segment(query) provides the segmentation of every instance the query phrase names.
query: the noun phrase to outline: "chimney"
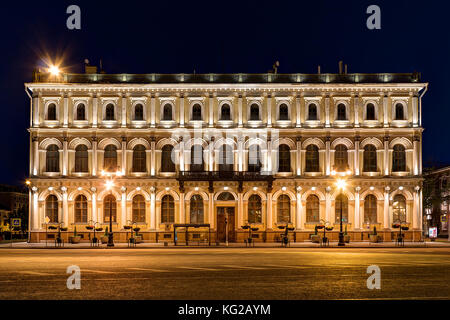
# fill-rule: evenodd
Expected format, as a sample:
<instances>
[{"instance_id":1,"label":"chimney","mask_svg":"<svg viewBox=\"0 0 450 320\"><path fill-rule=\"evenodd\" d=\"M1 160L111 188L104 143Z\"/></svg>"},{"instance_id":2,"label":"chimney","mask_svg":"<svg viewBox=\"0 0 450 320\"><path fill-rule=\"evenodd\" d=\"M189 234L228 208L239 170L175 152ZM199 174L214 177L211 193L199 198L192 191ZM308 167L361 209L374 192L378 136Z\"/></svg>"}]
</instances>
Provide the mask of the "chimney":
<instances>
[{"instance_id":1,"label":"chimney","mask_svg":"<svg viewBox=\"0 0 450 320\"><path fill-rule=\"evenodd\" d=\"M344 74L347 74L347 64L345 64L344 69Z\"/></svg>"},{"instance_id":2,"label":"chimney","mask_svg":"<svg viewBox=\"0 0 450 320\"><path fill-rule=\"evenodd\" d=\"M318 65L318 74L321 74L321 67L322 66Z\"/></svg>"},{"instance_id":3,"label":"chimney","mask_svg":"<svg viewBox=\"0 0 450 320\"><path fill-rule=\"evenodd\" d=\"M87 59L84 60L85 64L85 73L88 74L96 74L97 72L97 67L95 66L90 66L89 64L89 60Z\"/></svg>"},{"instance_id":4,"label":"chimney","mask_svg":"<svg viewBox=\"0 0 450 320\"><path fill-rule=\"evenodd\" d=\"M339 74L342 74L343 72L342 68L343 70L343 61L341 61L343 60L339 61Z\"/></svg>"}]
</instances>

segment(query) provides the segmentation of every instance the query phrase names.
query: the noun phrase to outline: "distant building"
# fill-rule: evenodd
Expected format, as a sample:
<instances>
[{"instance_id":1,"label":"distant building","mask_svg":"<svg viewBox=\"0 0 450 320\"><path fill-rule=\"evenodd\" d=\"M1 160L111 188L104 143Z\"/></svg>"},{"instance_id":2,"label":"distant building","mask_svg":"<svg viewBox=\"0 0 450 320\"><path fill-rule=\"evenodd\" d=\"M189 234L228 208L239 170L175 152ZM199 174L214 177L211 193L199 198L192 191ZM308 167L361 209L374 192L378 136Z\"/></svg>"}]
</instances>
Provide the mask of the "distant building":
<instances>
[{"instance_id":1,"label":"distant building","mask_svg":"<svg viewBox=\"0 0 450 320\"><path fill-rule=\"evenodd\" d=\"M2 212L1 216L3 221L7 221L8 226L10 217L20 218L22 219L21 224L26 229L28 225L28 221L29 201L28 192L26 189L15 186L5 185L0 185L0 211Z\"/></svg>"},{"instance_id":2,"label":"distant building","mask_svg":"<svg viewBox=\"0 0 450 320\"><path fill-rule=\"evenodd\" d=\"M448 221L450 214L450 166L437 169L431 168L424 171L424 230L428 230L429 227L438 227L438 236L448 236Z\"/></svg>"}]
</instances>

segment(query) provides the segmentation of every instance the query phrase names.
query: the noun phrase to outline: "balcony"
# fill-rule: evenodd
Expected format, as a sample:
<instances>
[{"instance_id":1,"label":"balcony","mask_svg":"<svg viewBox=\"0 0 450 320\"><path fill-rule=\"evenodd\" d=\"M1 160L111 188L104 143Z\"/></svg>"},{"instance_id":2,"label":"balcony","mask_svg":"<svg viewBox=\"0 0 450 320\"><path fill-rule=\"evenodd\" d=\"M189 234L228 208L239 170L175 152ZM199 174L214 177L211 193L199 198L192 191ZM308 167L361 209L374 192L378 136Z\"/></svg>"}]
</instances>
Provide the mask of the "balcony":
<instances>
[{"instance_id":1,"label":"balcony","mask_svg":"<svg viewBox=\"0 0 450 320\"><path fill-rule=\"evenodd\" d=\"M273 175L268 172L252 172L244 171L246 172L232 171L183 171L178 173L178 177L177 180L182 181L270 181L270 182L274 180Z\"/></svg>"}]
</instances>

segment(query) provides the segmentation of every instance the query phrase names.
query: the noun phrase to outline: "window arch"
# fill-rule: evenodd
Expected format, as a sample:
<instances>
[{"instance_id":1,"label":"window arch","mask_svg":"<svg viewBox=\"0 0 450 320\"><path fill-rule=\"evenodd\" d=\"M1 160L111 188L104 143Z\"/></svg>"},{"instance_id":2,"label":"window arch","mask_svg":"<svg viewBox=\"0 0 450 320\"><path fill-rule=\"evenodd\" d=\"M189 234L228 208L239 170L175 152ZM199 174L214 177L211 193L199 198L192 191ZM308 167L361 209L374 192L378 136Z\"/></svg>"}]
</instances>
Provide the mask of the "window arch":
<instances>
[{"instance_id":1,"label":"window arch","mask_svg":"<svg viewBox=\"0 0 450 320\"><path fill-rule=\"evenodd\" d=\"M377 170L377 151L375 146L369 144L364 147L363 160L363 171L366 172L376 172Z\"/></svg>"},{"instance_id":2,"label":"window arch","mask_svg":"<svg viewBox=\"0 0 450 320\"><path fill-rule=\"evenodd\" d=\"M234 195L229 192L222 192L222 194L221 192L217 198L217 201L235 201Z\"/></svg>"},{"instance_id":3,"label":"window arch","mask_svg":"<svg viewBox=\"0 0 450 320\"><path fill-rule=\"evenodd\" d=\"M107 105L105 109L105 120L110 121L115 120L114 107L114 105L110 103L110 104Z\"/></svg>"},{"instance_id":4,"label":"window arch","mask_svg":"<svg viewBox=\"0 0 450 320\"><path fill-rule=\"evenodd\" d=\"M82 103L79 103L76 110L76 120L86 120L85 107L86 106Z\"/></svg>"},{"instance_id":5,"label":"window arch","mask_svg":"<svg viewBox=\"0 0 450 320\"><path fill-rule=\"evenodd\" d=\"M48 145L46 152L46 172L59 172L59 149L57 145L53 144L49 146Z\"/></svg>"},{"instance_id":6,"label":"window arch","mask_svg":"<svg viewBox=\"0 0 450 320\"><path fill-rule=\"evenodd\" d=\"M133 197L132 204L132 221L135 222L145 222L146 206L145 199L142 195L138 194Z\"/></svg>"},{"instance_id":7,"label":"window arch","mask_svg":"<svg viewBox=\"0 0 450 320\"><path fill-rule=\"evenodd\" d=\"M134 108L134 120L140 121L144 120L144 108L142 104L136 104Z\"/></svg>"},{"instance_id":8,"label":"window arch","mask_svg":"<svg viewBox=\"0 0 450 320\"><path fill-rule=\"evenodd\" d=\"M173 120L172 109L172 105L168 103L166 103L163 107L163 115L162 120L165 121L169 121Z\"/></svg>"},{"instance_id":9,"label":"window arch","mask_svg":"<svg viewBox=\"0 0 450 320\"><path fill-rule=\"evenodd\" d=\"M314 121L318 120L318 115L317 108L316 104L312 103L311 102L308 106L308 119L306 120Z\"/></svg>"},{"instance_id":10,"label":"window arch","mask_svg":"<svg viewBox=\"0 0 450 320\"><path fill-rule=\"evenodd\" d=\"M309 195L306 201L306 222L309 223L315 223L319 222L320 205L319 198L315 195Z\"/></svg>"},{"instance_id":11,"label":"window arch","mask_svg":"<svg viewBox=\"0 0 450 320\"><path fill-rule=\"evenodd\" d=\"M340 223L341 209L342 211L342 222L344 223L348 223L348 200L346 196L342 194L340 194L336 197L335 202L335 219L336 223Z\"/></svg>"},{"instance_id":12,"label":"window arch","mask_svg":"<svg viewBox=\"0 0 450 320\"><path fill-rule=\"evenodd\" d=\"M348 151L346 146L342 144L340 144L336 146L335 151L335 169L338 171L344 171L348 169Z\"/></svg>"},{"instance_id":13,"label":"window arch","mask_svg":"<svg viewBox=\"0 0 450 320\"><path fill-rule=\"evenodd\" d=\"M114 196L110 194L105 197L103 201L104 205L103 216L103 222L110 222L110 216L112 222L117 222L116 212L117 206L116 200Z\"/></svg>"},{"instance_id":14,"label":"window arch","mask_svg":"<svg viewBox=\"0 0 450 320\"><path fill-rule=\"evenodd\" d=\"M88 172L88 149L86 145L78 145L75 149L75 172Z\"/></svg>"},{"instance_id":15,"label":"window arch","mask_svg":"<svg viewBox=\"0 0 450 320\"><path fill-rule=\"evenodd\" d=\"M393 162L392 171L395 172L402 172L406 171L406 156L405 147L402 145L398 144L393 147Z\"/></svg>"},{"instance_id":16,"label":"window arch","mask_svg":"<svg viewBox=\"0 0 450 320\"><path fill-rule=\"evenodd\" d=\"M319 172L319 148L315 145L311 144L306 147L306 152L305 156L306 160L305 171L308 172Z\"/></svg>"},{"instance_id":17,"label":"window arch","mask_svg":"<svg viewBox=\"0 0 450 320\"><path fill-rule=\"evenodd\" d=\"M103 166L106 171L113 172L117 170L117 149L115 145L110 144L105 147L104 154L104 166Z\"/></svg>"},{"instance_id":18,"label":"window arch","mask_svg":"<svg viewBox=\"0 0 450 320\"><path fill-rule=\"evenodd\" d=\"M204 151L202 145L196 144L191 147L191 158L190 171L202 171L204 170L203 153Z\"/></svg>"},{"instance_id":19,"label":"window arch","mask_svg":"<svg viewBox=\"0 0 450 320\"><path fill-rule=\"evenodd\" d=\"M260 172L261 170L261 153L260 146L256 144L250 145L248 151L248 171L253 172Z\"/></svg>"},{"instance_id":20,"label":"window arch","mask_svg":"<svg viewBox=\"0 0 450 320\"><path fill-rule=\"evenodd\" d=\"M394 197L393 201L393 222L406 222L406 200L404 196L399 194Z\"/></svg>"},{"instance_id":21,"label":"window arch","mask_svg":"<svg viewBox=\"0 0 450 320\"><path fill-rule=\"evenodd\" d=\"M220 120L228 121L231 120L231 108L229 104L223 104L221 108L221 115Z\"/></svg>"},{"instance_id":22,"label":"window arch","mask_svg":"<svg viewBox=\"0 0 450 320\"><path fill-rule=\"evenodd\" d=\"M175 209L174 200L172 196L170 195L166 195L162 198L161 203L161 222L164 223L174 223L174 213Z\"/></svg>"},{"instance_id":23,"label":"window arch","mask_svg":"<svg viewBox=\"0 0 450 320\"><path fill-rule=\"evenodd\" d=\"M253 196L252 194L248 200L248 223L261 223L262 221L262 204L261 199L259 195L254 194Z\"/></svg>"},{"instance_id":24,"label":"window arch","mask_svg":"<svg viewBox=\"0 0 450 320\"><path fill-rule=\"evenodd\" d=\"M192 120L197 121L201 121L202 119L202 108L200 104L194 104L192 108Z\"/></svg>"},{"instance_id":25,"label":"window arch","mask_svg":"<svg viewBox=\"0 0 450 320\"><path fill-rule=\"evenodd\" d=\"M347 120L346 109L346 108L345 104L341 103L337 105L337 120L342 121Z\"/></svg>"},{"instance_id":26,"label":"window arch","mask_svg":"<svg viewBox=\"0 0 450 320\"><path fill-rule=\"evenodd\" d=\"M145 147L142 145L136 145L133 149L133 162L132 171L135 172L146 172L146 154Z\"/></svg>"},{"instance_id":27,"label":"window arch","mask_svg":"<svg viewBox=\"0 0 450 320\"><path fill-rule=\"evenodd\" d=\"M200 224L204 223L204 212L203 199L200 195L196 194L191 197L190 202L190 223L195 223Z\"/></svg>"},{"instance_id":28,"label":"window arch","mask_svg":"<svg viewBox=\"0 0 450 320\"><path fill-rule=\"evenodd\" d=\"M368 103L366 106L366 120L376 120L375 109L375 107L373 103Z\"/></svg>"},{"instance_id":29,"label":"window arch","mask_svg":"<svg viewBox=\"0 0 450 320\"><path fill-rule=\"evenodd\" d=\"M277 204L277 222L280 223L288 223L291 221L290 214L290 199L288 195L283 194L278 197Z\"/></svg>"},{"instance_id":30,"label":"window arch","mask_svg":"<svg viewBox=\"0 0 450 320\"><path fill-rule=\"evenodd\" d=\"M371 194L370 194L365 197L364 204L364 223L374 224L377 223L377 200L375 196Z\"/></svg>"},{"instance_id":31,"label":"window arch","mask_svg":"<svg viewBox=\"0 0 450 320\"><path fill-rule=\"evenodd\" d=\"M50 103L47 108L47 120L48 120L52 121L57 120L56 108L56 104L54 103Z\"/></svg>"},{"instance_id":32,"label":"window arch","mask_svg":"<svg viewBox=\"0 0 450 320\"><path fill-rule=\"evenodd\" d=\"M281 172L291 172L290 153L290 147L289 146L285 144L281 144L278 149L278 171Z\"/></svg>"},{"instance_id":33,"label":"window arch","mask_svg":"<svg viewBox=\"0 0 450 320\"><path fill-rule=\"evenodd\" d=\"M404 108L403 104L399 103L398 102L395 106L395 120L404 120Z\"/></svg>"},{"instance_id":34,"label":"window arch","mask_svg":"<svg viewBox=\"0 0 450 320\"><path fill-rule=\"evenodd\" d=\"M223 144L221 149L219 152L219 171L233 171L233 165L234 161L233 156L233 150L231 146L227 144Z\"/></svg>"},{"instance_id":35,"label":"window arch","mask_svg":"<svg viewBox=\"0 0 450 320\"><path fill-rule=\"evenodd\" d=\"M256 121L260 120L259 105L255 103L250 106L250 116L249 120L252 121Z\"/></svg>"},{"instance_id":36,"label":"window arch","mask_svg":"<svg viewBox=\"0 0 450 320\"><path fill-rule=\"evenodd\" d=\"M78 195L75 199L75 215L74 219L76 223L86 223L88 218L87 210L88 204L86 196L82 195Z\"/></svg>"},{"instance_id":37,"label":"window arch","mask_svg":"<svg viewBox=\"0 0 450 320\"><path fill-rule=\"evenodd\" d=\"M172 159L173 146L171 145L164 145L162 149L161 162L161 171L164 172L175 172L175 165Z\"/></svg>"},{"instance_id":38,"label":"window arch","mask_svg":"<svg viewBox=\"0 0 450 320\"><path fill-rule=\"evenodd\" d=\"M58 222L58 200L56 196L54 195L50 195L46 198L45 205L45 210L46 216L50 219L49 222L56 223Z\"/></svg>"},{"instance_id":39,"label":"window arch","mask_svg":"<svg viewBox=\"0 0 450 320\"><path fill-rule=\"evenodd\" d=\"M279 120L289 120L289 108L287 104L283 103L279 106Z\"/></svg>"}]
</instances>

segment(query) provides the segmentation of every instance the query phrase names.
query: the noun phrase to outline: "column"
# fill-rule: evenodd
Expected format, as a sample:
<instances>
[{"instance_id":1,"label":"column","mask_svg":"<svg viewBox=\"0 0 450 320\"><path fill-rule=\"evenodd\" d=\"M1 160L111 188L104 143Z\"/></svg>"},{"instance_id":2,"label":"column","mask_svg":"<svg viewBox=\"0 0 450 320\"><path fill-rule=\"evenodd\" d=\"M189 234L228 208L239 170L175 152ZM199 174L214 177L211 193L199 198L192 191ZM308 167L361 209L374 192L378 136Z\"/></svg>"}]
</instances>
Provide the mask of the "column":
<instances>
[{"instance_id":1,"label":"column","mask_svg":"<svg viewBox=\"0 0 450 320\"><path fill-rule=\"evenodd\" d=\"M384 198L384 228L386 229L390 229L390 225L389 208L389 195L390 187L386 186L388 187L385 187Z\"/></svg>"},{"instance_id":2,"label":"column","mask_svg":"<svg viewBox=\"0 0 450 320\"><path fill-rule=\"evenodd\" d=\"M412 100L412 111L413 127L418 127L418 98L416 95L412 95L414 96L411 96Z\"/></svg>"},{"instance_id":3,"label":"column","mask_svg":"<svg viewBox=\"0 0 450 320\"><path fill-rule=\"evenodd\" d=\"M419 145L419 141L420 139L416 136L414 136L413 141L413 173L414 175L418 175L419 173Z\"/></svg>"},{"instance_id":4,"label":"column","mask_svg":"<svg viewBox=\"0 0 450 320\"><path fill-rule=\"evenodd\" d=\"M126 127L127 123L127 95L125 94L123 94L122 97L121 115L122 121L121 120L122 125L120 126L125 127Z\"/></svg>"},{"instance_id":5,"label":"column","mask_svg":"<svg viewBox=\"0 0 450 320\"><path fill-rule=\"evenodd\" d=\"M63 127L68 127L68 94L64 94L63 103Z\"/></svg>"},{"instance_id":6,"label":"column","mask_svg":"<svg viewBox=\"0 0 450 320\"><path fill-rule=\"evenodd\" d=\"M156 122L155 120L156 116L155 103L155 96L156 95L152 94L150 100L150 125L151 127L155 127L156 126Z\"/></svg>"},{"instance_id":7,"label":"column","mask_svg":"<svg viewBox=\"0 0 450 320\"><path fill-rule=\"evenodd\" d=\"M185 223L186 219L185 218L185 196L184 189L182 193L180 190L180 211L179 222L177 223Z\"/></svg>"},{"instance_id":8,"label":"column","mask_svg":"<svg viewBox=\"0 0 450 320\"><path fill-rule=\"evenodd\" d=\"M40 123L39 119L40 101L40 93L38 94L33 94L33 99L32 97L33 103L33 127L38 127Z\"/></svg>"},{"instance_id":9,"label":"column","mask_svg":"<svg viewBox=\"0 0 450 320\"><path fill-rule=\"evenodd\" d=\"M121 223L117 225L119 229L122 229L123 227L127 222L126 202L126 187L122 186L124 187L121 187Z\"/></svg>"},{"instance_id":10,"label":"column","mask_svg":"<svg viewBox=\"0 0 450 320\"><path fill-rule=\"evenodd\" d=\"M213 127L214 123L214 96L215 95L211 94L209 96L209 106L208 104L209 112L209 127Z\"/></svg>"},{"instance_id":11,"label":"column","mask_svg":"<svg viewBox=\"0 0 450 320\"><path fill-rule=\"evenodd\" d=\"M422 228L420 228L421 220L421 215L420 211L419 194L420 188L421 187L417 186L414 188L413 199L413 206L412 225L414 230L418 230Z\"/></svg>"},{"instance_id":12,"label":"column","mask_svg":"<svg viewBox=\"0 0 450 320\"><path fill-rule=\"evenodd\" d=\"M92 194L92 220L95 222L100 222L98 221L97 210L97 201L96 188L94 187L91 188Z\"/></svg>"},{"instance_id":13,"label":"column","mask_svg":"<svg viewBox=\"0 0 450 320\"><path fill-rule=\"evenodd\" d=\"M240 136L238 139L238 171L242 172L243 170L244 172L243 163L244 161L243 156L244 150L243 152L244 138Z\"/></svg>"},{"instance_id":14,"label":"column","mask_svg":"<svg viewBox=\"0 0 450 320\"><path fill-rule=\"evenodd\" d=\"M301 110L300 103L300 99L298 96L295 98L296 110L296 127L300 128L301 126Z\"/></svg>"},{"instance_id":15,"label":"column","mask_svg":"<svg viewBox=\"0 0 450 320\"><path fill-rule=\"evenodd\" d=\"M121 172L122 170L122 175L125 175L127 172L127 145L126 147L127 142L127 138L124 136L122 136L122 165Z\"/></svg>"},{"instance_id":16,"label":"column","mask_svg":"<svg viewBox=\"0 0 450 320\"><path fill-rule=\"evenodd\" d=\"M325 156L325 160L326 174L328 177L331 173L331 166L330 147L331 141L330 143L331 138L332 137L328 136L326 138L326 145Z\"/></svg>"},{"instance_id":17,"label":"column","mask_svg":"<svg viewBox=\"0 0 450 320\"><path fill-rule=\"evenodd\" d=\"M152 187L150 189L150 228L151 230L155 230L156 228L156 206L155 193L155 189L156 188Z\"/></svg>"},{"instance_id":18,"label":"column","mask_svg":"<svg viewBox=\"0 0 450 320\"><path fill-rule=\"evenodd\" d=\"M31 215L30 228L32 228L32 230L36 230L39 229L39 215L38 196L38 188L34 186L33 188L32 186L32 194L33 198L32 211Z\"/></svg>"},{"instance_id":19,"label":"column","mask_svg":"<svg viewBox=\"0 0 450 320\"><path fill-rule=\"evenodd\" d=\"M302 175L302 170L301 153L301 137L299 136L298 135L296 139L297 147L297 165L296 163L297 168L296 172L298 176Z\"/></svg>"},{"instance_id":20,"label":"column","mask_svg":"<svg viewBox=\"0 0 450 320\"><path fill-rule=\"evenodd\" d=\"M301 191L301 187L297 187L297 201L296 212L297 216L296 223L296 229L299 230L303 230L305 221L304 217L302 214L302 201L300 191Z\"/></svg>"},{"instance_id":21,"label":"column","mask_svg":"<svg viewBox=\"0 0 450 320\"><path fill-rule=\"evenodd\" d=\"M266 226L266 230L272 230L273 225L272 224L272 192L268 192L267 195L267 213Z\"/></svg>"},{"instance_id":22,"label":"column","mask_svg":"<svg viewBox=\"0 0 450 320\"><path fill-rule=\"evenodd\" d=\"M267 142L267 159L266 164L267 162L267 167L266 171L270 174L271 174L273 170L272 165L272 142L270 137L268 137Z\"/></svg>"},{"instance_id":23,"label":"column","mask_svg":"<svg viewBox=\"0 0 450 320\"><path fill-rule=\"evenodd\" d=\"M329 223L334 223L334 221L331 221L331 189L332 188L328 187L326 189L326 200L325 198L326 203L325 204L326 208L325 212L326 216L325 215L325 220L331 222Z\"/></svg>"},{"instance_id":24,"label":"column","mask_svg":"<svg viewBox=\"0 0 450 320\"><path fill-rule=\"evenodd\" d=\"M92 175L95 176L96 176L97 170L97 137L93 136L95 137L92 137Z\"/></svg>"},{"instance_id":25,"label":"column","mask_svg":"<svg viewBox=\"0 0 450 320\"><path fill-rule=\"evenodd\" d=\"M243 120L242 99L242 95L239 95L238 98L238 127L242 127L243 125Z\"/></svg>"},{"instance_id":26,"label":"column","mask_svg":"<svg viewBox=\"0 0 450 320\"><path fill-rule=\"evenodd\" d=\"M354 119L355 123L355 127L359 127L359 118L360 106L359 102L360 102L359 96L355 96L357 97L354 97L354 114L355 118Z\"/></svg>"},{"instance_id":27,"label":"column","mask_svg":"<svg viewBox=\"0 0 450 320\"><path fill-rule=\"evenodd\" d=\"M243 203L243 194L241 189L240 192L238 194L238 216L239 228L244 225L244 220Z\"/></svg>"},{"instance_id":28,"label":"column","mask_svg":"<svg viewBox=\"0 0 450 320\"><path fill-rule=\"evenodd\" d=\"M151 176L155 176L156 172L156 141L155 137L150 137L151 143L150 141L151 149L151 165L150 172Z\"/></svg>"},{"instance_id":29,"label":"column","mask_svg":"<svg viewBox=\"0 0 450 320\"><path fill-rule=\"evenodd\" d=\"M354 164L354 174L358 176L360 175L360 137L356 135L354 143L355 145Z\"/></svg>"},{"instance_id":30,"label":"column","mask_svg":"<svg viewBox=\"0 0 450 320\"><path fill-rule=\"evenodd\" d=\"M209 167L209 171L214 171L214 137L211 137L208 147L208 151L209 163L208 162Z\"/></svg>"},{"instance_id":31,"label":"column","mask_svg":"<svg viewBox=\"0 0 450 320\"><path fill-rule=\"evenodd\" d=\"M180 147L179 154L179 170L181 171L185 171L185 162L184 155L185 157L184 146L183 137L180 137L179 140L179 149Z\"/></svg>"},{"instance_id":32,"label":"column","mask_svg":"<svg viewBox=\"0 0 450 320\"><path fill-rule=\"evenodd\" d=\"M97 94L93 94L92 105L92 125L93 127L97 127L98 117L98 96Z\"/></svg>"},{"instance_id":33,"label":"column","mask_svg":"<svg viewBox=\"0 0 450 320\"><path fill-rule=\"evenodd\" d=\"M388 116L388 96L386 95L384 95L383 100L383 117L384 127L389 127Z\"/></svg>"},{"instance_id":34,"label":"column","mask_svg":"<svg viewBox=\"0 0 450 320\"><path fill-rule=\"evenodd\" d=\"M389 138L390 137L386 136L384 138L384 173L386 176L389 175Z\"/></svg>"},{"instance_id":35,"label":"column","mask_svg":"<svg viewBox=\"0 0 450 320\"><path fill-rule=\"evenodd\" d=\"M62 219L61 221L63 226L67 227L68 225L68 219L69 215L68 208L68 198L67 189L66 187L62 187L61 189L63 193L62 198L63 196L62 214Z\"/></svg>"},{"instance_id":36,"label":"column","mask_svg":"<svg viewBox=\"0 0 450 320\"><path fill-rule=\"evenodd\" d=\"M38 137L36 136L32 138L33 150L33 175L38 175L39 171L39 156Z\"/></svg>"},{"instance_id":37,"label":"column","mask_svg":"<svg viewBox=\"0 0 450 320\"><path fill-rule=\"evenodd\" d=\"M63 140L63 168L62 175L65 176L67 175L68 171L68 146L67 137L64 137Z\"/></svg>"},{"instance_id":38,"label":"column","mask_svg":"<svg viewBox=\"0 0 450 320\"><path fill-rule=\"evenodd\" d=\"M208 200L209 198L208 205L208 222L210 225L211 229L214 229L215 224L214 221L214 202L213 198L214 194L210 192L208 195Z\"/></svg>"},{"instance_id":39,"label":"column","mask_svg":"<svg viewBox=\"0 0 450 320\"><path fill-rule=\"evenodd\" d=\"M179 100L179 121L180 127L184 127L185 120L184 117L185 110L184 109L184 96L185 95L181 94Z\"/></svg>"},{"instance_id":40,"label":"column","mask_svg":"<svg viewBox=\"0 0 450 320\"><path fill-rule=\"evenodd\" d=\"M355 230L359 230L361 228L360 203L360 192L361 188L359 186L355 188L355 209L354 224L354 228Z\"/></svg>"},{"instance_id":41,"label":"column","mask_svg":"<svg viewBox=\"0 0 450 320\"><path fill-rule=\"evenodd\" d=\"M272 96L270 93L267 97L267 127L272 127Z\"/></svg>"},{"instance_id":42,"label":"column","mask_svg":"<svg viewBox=\"0 0 450 320\"><path fill-rule=\"evenodd\" d=\"M330 127L330 97L328 96L326 96L325 101L325 127Z\"/></svg>"}]
</instances>

